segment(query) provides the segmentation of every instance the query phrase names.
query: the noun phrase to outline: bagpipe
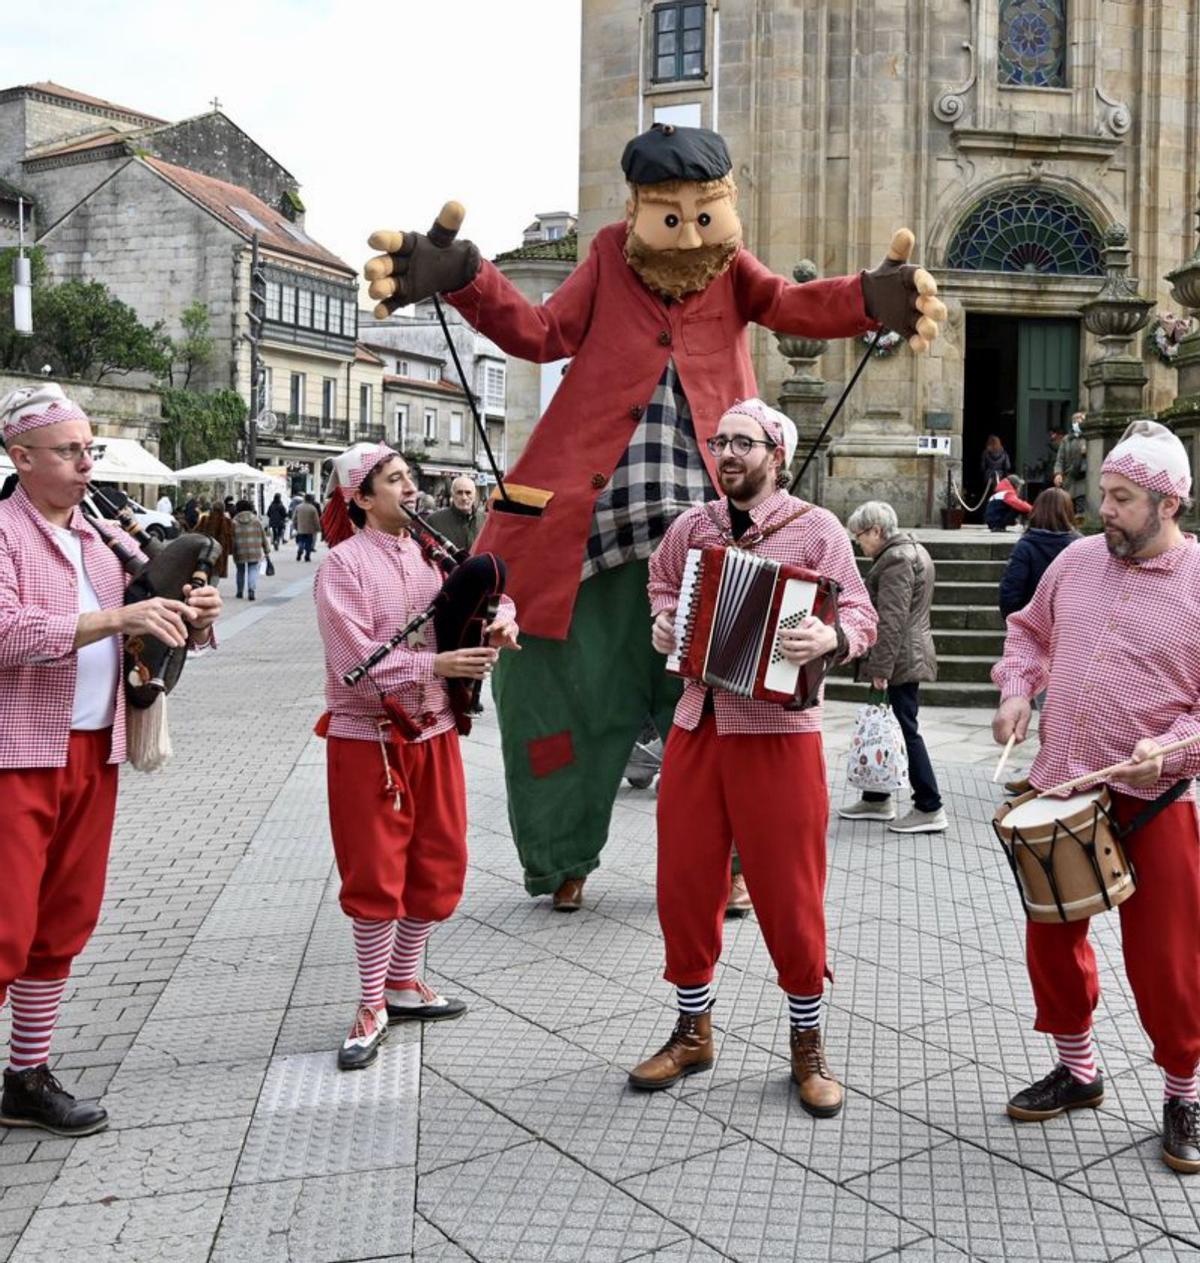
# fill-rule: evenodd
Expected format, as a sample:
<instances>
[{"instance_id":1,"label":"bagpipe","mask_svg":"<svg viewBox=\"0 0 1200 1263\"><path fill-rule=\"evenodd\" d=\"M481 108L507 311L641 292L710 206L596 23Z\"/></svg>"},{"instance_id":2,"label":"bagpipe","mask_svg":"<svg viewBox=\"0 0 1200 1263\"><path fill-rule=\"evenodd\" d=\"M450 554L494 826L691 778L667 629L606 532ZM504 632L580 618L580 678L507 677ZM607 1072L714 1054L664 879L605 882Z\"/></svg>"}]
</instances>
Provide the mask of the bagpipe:
<instances>
[{"instance_id":1,"label":"bagpipe","mask_svg":"<svg viewBox=\"0 0 1200 1263\"><path fill-rule=\"evenodd\" d=\"M443 585L431 604L342 677L346 686L353 686L369 676L371 669L428 622L432 621L439 651L479 647L486 643L486 630L494 620L507 581L503 560L491 553L470 556L433 528L420 514L404 506L412 524L412 534L428 560L445 574ZM464 736L471 732L472 716L481 713L480 697L482 680L450 678L445 681L457 731ZM403 737L410 740L419 735L420 727L395 699L380 692L384 710Z\"/></svg>"},{"instance_id":2,"label":"bagpipe","mask_svg":"<svg viewBox=\"0 0 1200 1263\"><path fill-rule=\"evenodd\" d=\"M131 581L125 587L125 605L157 597L185 601L184 587L206 586L221 555L221 546L209 536L188 532L169 542L160 541L144 530L134 516L124 493L114 489L104 491L92 484L88 493L116 515L116 521L133 538L144 557L126 547L123 538L100 526L98 533L122 564ZM170 645L146 632L124 637L122 666L128 710L128 758L138 770L153 771L172 754L166 723L166 697L178 682L186 660L187 648ZM85 499L80 508L95 524L107 521L94 512Z\"/></svg>"}]
</instances>

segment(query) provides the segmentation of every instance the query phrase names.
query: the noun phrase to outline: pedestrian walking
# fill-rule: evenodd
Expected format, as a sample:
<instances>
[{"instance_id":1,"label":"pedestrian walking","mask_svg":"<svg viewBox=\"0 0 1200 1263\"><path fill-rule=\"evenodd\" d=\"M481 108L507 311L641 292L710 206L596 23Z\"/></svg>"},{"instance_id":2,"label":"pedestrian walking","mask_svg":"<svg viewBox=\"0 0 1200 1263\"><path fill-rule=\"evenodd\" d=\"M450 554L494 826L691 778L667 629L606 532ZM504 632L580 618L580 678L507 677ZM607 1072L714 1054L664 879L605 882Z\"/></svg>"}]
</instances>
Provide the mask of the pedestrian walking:
<instances>
[{"instance_id":1,"label":"pedestrian walking","mask_svg":"<svg viewBox=\"0 0 1200 1263\"><path fill-rule=\"evenodd\" d=\"M335 459L332 495L340 498L358 532L343 537L339 527L330 525L331 551L315 580L318 624L325 650L327 710L317 728L327 739L330 829L341 882L340 905L352 922L361 989L354 1020L337 1058L340 1070L363 1069L375 1059L392 1021L453 1019L466 1011L464 1002L437 994L420 976L421 954L434 926L451 915L461 898L467 863L465 785L457 730L445 679L481 679L489 675L500 648L517 648L513 602L503 597L485 646L438 651L433 623L427 623L421 639L395 646L360 687L348 686L342 678L438 596L445 575L407 532L410 521L403 507L414 505L416 490L405 459L383 444L357 444Z\"/></svg>"},{"instance_id":2,"label":"pedestrian walking","mask_svg":"<svg viewBox=\"0 0 1200 1263\"><path fill-rule=\"evenodd\" d=\"M1163 748L1200 731L1200 545L1178 522L1191 503L1192 476L1186 446L1162 424L1138 419L1108 454L1101 469L1099 515L1105 531L1066 547L1048 568L1028 605L1009 617L1003 659L991 671L1002 700L993 720L993 736L999 745L1027 736L1033 695L1046 689L1039 749L1028 778L1042 791L1105 768L1110 813L1137 878L1135 894L1118 906L1124 970L1163 1079L1160 1155L1176 1173L1200 1173L1200 1094L1196 1074L1200 1053L1200 844L1193 778L1200 774L1200 746L1164 755ZM1085 918L1068 921L1030 921L1024 926L1026 959L1033 995L1034 1028L1053 1038L1057 1056L1051 1072L1011 1097L1007 1113L1018 1121L1041 1122L1079 1108L1097 1108L1107 1096L1094 1035L1094 1014L1101 997L1101 979ZM1135 1093L1140 1110L1143 1089L1123 1076L1115 1081ZM1148 1172L1134 1178L1139 1191L1149 1186Z\"/></svg>"},{"instance_id":3,"label":"pedestrian walking","mask_svg":"<svg viewBox=\"0 0 1200 1263\"><path fill-rule=\"evenodd\" d=\"M221 501L215 499L212 505L198 521L197 530L215 540L220 545L221 554L214 567L212 577L214 586L228 576L230 559L234 545L234 532L231 519L225 512Z\"/></svg>"},{"instance_id":4,"label":"pedestrian walking","mask_svg":"<svg viewBox=\"0 0 1200 1263\"><path fill-rule=\"evenodd\" d=\"M1072 499L1075 514L1080 515L1086 513L1087 479L1087 442L1082 433L1082 427L1087 415L1083 412L1077 412L1072 416L1069 433L1057 449L1054 468L1054 485L1063 488Z\"/></svg>"},{"instance_id":5,"label":"pedestrian walking","mask_svg":"<svg viewBox=\"0 0 1200 1263\"><path fill-rule=\"evenodd\" d=\"M248 601L255 601L259 566L265 556L269 555L270 545L266 531L250 501L243 500L237 503L233 521L233 551L236 573L236 597L241 600L244 592Z\"/></svg>"},{"instance_id":6,"label":"pedestrian walking","mask_svg":"<svg viewBox=\"0 0 1200 1263\"><path fill-rule=\"evenodd\" d=\"M676 710L664 755L658 799L658 912L666 950L665 978L675 986L679 1016L667 1043L630 1072L630 1083L644 1090L659 1090L713 1065L712 982L720 950L735 834L746 882L787 1003L790 1021L791 1074L801 1107L815 1117L831 1117L842 1109L843 1090L826 1061L819 1016L826 975L826 943L823 907L828 806L819 704L799 712L688 679ZM844 660L865 650L874 639L876 619L844 533L832 513L797 500L777 488L777 477L790 463L797 439L792 421L756 398L738 403L725 412L708 444L725 498L688 509L673 522L649 562L652 644L659 654L676 651L674 622L689 548L733 547L818 572L840 585L836 627L811 616L779 632L780 653L796 666L827 656Z\"/></svg>"},{"instance_id":7,"label":"pedestrian walking","mask_svg":"<svg viewBox=\"0 0 1200 1263\"><path fill-rule=\"evenodd\" d=\"M183 509L183 523L186 531L195 531L197 527L201 513L199 503L195 497L190 497L185 503Z\"/></svg>"},{"instance_id":8,"label":"pedestrian walking","mask_svg":"<svg viewBox=\"0 0 1200 1263\"><path fill-rule=\"evenodd\" d=\"M1012 550L999 584L999 610L1004 619L1029 604L1044 572L1061 551L1082 536L1074 527L1072 499L1062 488L1048 487L1040 493L1034 503L1027 528Z\"/></svg>"},{"instance_id":9,"label":"pedestrian walking","mask_svg":"<svg viewBox=\"0 0 1200 1263\"><path fill-rule=\"evenodd\" d=\"M317 534L320 529L320 514L312 494L306 494L303 500L292 513L295 527L295 540L297 547L297 560L311 561Z\"/></svg>"},{"instance_id":10,"label":"pedestrian walking","mask_svg":"<svg viewBox=\"0 0 1200 1263\"><path fill-rule=\"evenodd\" d=\"M287 507L283 504L282 495L276 492L268 508L267 513L268 524L271 531L273 547L277 550L281 547L289 515Z\"/></svg>"},{"instance_id":11,"label":"pedestrian walking","mask_svg":"<svg viewBox=\"0 0 1200 1263\"><path fill-rule=\"evenodd\" d=\"M936 569L928 551L910 533L899 531L896 511L885 501L868 501L852 512L846 527L865 555L874 561L864 581L879 620L876 641L856 665L856 677L870 681L874 688L885 693L905 740L913 802L911 810L898 820L890 794L866 790L858 802L837 810L842 818L888 821L891 833L928 833L946 831L948 824L934 770L919 728L920 685L937 679L937 664L930 620Z\"/></svg>"},{"instance_id":12,"label":"pedestrian walking","mask_svg":"<svg viewBox=\"0 0 1200 1263\"><path fill-rule=\"evenodd\" d=\"M187 602L157 598L124 604L127 574L106 540L117 528L90 522L79 510L93 468L93 434L88 416L53 382L10 391L0 402L0 428L19 481L12 495L0 503L0 797L5 807L0 839L0 1005L7 996L11 1006L11 1035L0 1103L0 1126L41 1129L58 1136L82 1136L101 1130L109 1121L99 1102L75 1099L49 1070L48 1061L59 1008L73 962L89 940L99 918L118 793L118 767L126 758L125 691L121 637L152 635L172 646L207 646L222 604L214 587L193 589ZM121 547L136 554L136 546L125 536Z\"/></svg>"},{"instance_id":13,"label":"pedestrian walking","mask_svg":"<svg viewBox=\"0 0 1200 1263\"><path fill-rule=\"evenodd\" d=\"M289 501L287 509L288 513L288 518L289 532L288 536L289 540L294 539L296 531L295 527L294 516L295 510L303 501L303 496L297 494L293 494Z\"/></svg>"},{"instance_id":14,"label":"pedestrian walking","mask_svg":"<svg viewBox=\"0 0 1200 1263\"><path fill-rule=\"evenodd\" d=\"M457 548L469 553L483 524L484 515L478 501L476 485L470 477L461 474L453 480L451 491L451 503L446 507L436 511L427 518L431 526L452 541Z\"/></svg>"}]
</instances>

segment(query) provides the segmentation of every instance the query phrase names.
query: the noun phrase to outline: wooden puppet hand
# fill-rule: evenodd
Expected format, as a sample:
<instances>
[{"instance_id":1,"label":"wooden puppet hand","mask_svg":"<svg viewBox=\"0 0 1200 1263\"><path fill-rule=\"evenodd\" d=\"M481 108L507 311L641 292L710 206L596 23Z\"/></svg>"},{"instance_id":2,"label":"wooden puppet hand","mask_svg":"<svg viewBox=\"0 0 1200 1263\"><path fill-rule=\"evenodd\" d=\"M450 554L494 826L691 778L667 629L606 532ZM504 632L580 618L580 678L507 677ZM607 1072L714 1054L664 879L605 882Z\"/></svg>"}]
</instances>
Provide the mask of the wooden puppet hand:
<instances>
[{"instance_id":1,"label":"wooden puppet hand","mask_svg":"<svg viewBox=\"0 0 1200 1263\"><path fill-rule=\"evenodd\" d=\"M916 239L909 229L898 229L894 235L885 260L876 269L860 273L864 303L868 316L904 337L915 352L924 354L938 334L947 317L947 309L937 297L937 283L926 269L908 262Z\"/></svg>"},{"instance_id":2,"label":"wooden puppet hand","mask_svg":"<svg viewBox=\"0 0 1200 1263\"><path fill-rule=\"evenodd\" d=\"M384 318L398 308L438 294L462 289L474 279L480 269L480 252L472 241L456 241L456 234L466 212L458 202L446 202L428 234L382 230L372 233L368 240L369 247L386 252L370 259L364 267L364 276L371 282L368 292L372 298L381 300L375 308L376 318Z\"/></svg>"}]
</instances>

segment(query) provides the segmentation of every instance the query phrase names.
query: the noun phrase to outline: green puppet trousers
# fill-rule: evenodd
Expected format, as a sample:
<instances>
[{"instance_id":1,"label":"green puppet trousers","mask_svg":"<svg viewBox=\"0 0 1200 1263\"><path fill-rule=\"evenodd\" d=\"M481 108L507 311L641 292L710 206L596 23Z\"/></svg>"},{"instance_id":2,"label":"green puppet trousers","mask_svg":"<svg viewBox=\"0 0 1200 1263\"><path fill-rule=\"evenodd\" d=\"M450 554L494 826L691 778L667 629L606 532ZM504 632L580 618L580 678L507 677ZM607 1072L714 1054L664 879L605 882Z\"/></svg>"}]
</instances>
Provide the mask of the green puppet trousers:
<instances>
[{"instance_id":1,"label":"green puppet trousers","mask_svg":"<svg viewBox=\"0 0 1200 1263\"><path fill-rule=\"evenodd\" d=\"M521 635L522 651L502 653L493 674L493 689L501 730L510 822L530 895L553 893L568 878L583 878L597 866L608 832L613 804L632 748L648 715L665 739L683 683L664 671L664 658L651 647L647 561L634 561L588 578L580 587L567 640L559 641Z\"/></svg>"}]
</instances>

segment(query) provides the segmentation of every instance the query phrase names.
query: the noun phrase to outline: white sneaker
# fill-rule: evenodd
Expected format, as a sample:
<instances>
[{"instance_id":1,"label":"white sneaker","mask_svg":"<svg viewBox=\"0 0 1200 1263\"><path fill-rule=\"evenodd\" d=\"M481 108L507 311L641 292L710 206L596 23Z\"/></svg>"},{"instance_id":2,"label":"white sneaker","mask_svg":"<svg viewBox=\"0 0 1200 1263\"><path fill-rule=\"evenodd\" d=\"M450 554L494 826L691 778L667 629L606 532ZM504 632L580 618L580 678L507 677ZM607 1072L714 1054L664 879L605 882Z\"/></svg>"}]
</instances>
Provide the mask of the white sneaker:
<instances>
[{"instance_id":1,"label":"white sneaker","mask_svg":"<svg viewBox=\"0 0 1200 1263\"><path fill-rule=\"evenodd\" d=\"M946 831L948 827L948 819L943 809L939 808L936 812L924 812L914 808L893 824L888 826L890 832L901 834L930 833Z\"/></svg>"},{"instance_id":2,"label":"white sneaker","mask_svg":"<svg viewBox=\"0 0 1200 1263\"><path fill-rule=\"evenodd\" d=\"M883 801L870 801L863 799L844 807L837 808L837 813L841 818L853 820L893 821L896 815L895 807L891 798Z\"/></svg>"}]
</instances>

